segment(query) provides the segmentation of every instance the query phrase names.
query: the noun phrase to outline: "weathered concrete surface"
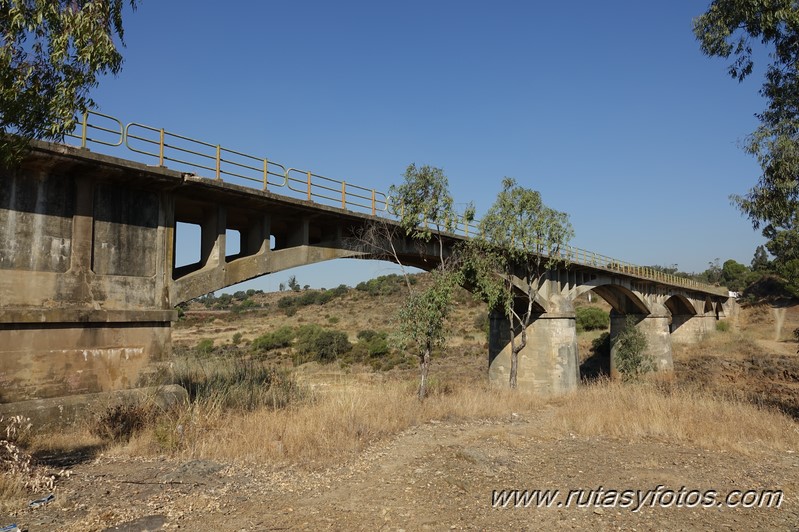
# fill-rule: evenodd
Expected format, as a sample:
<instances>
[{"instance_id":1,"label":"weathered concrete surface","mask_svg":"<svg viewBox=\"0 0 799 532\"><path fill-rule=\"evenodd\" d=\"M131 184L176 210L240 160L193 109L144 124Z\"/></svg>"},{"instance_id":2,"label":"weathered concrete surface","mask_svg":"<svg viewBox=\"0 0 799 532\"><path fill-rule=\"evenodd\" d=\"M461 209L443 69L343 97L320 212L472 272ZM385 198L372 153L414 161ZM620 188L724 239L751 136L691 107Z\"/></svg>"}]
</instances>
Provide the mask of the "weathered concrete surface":
<instances>
[{"instance_id":1,"label":"weathered concrete surface","mask_svg":"<svg viewBox=\"0 0 799 532\"><path fill-rule=\"evenodd\" d=\"M168 356L171 348L170 321L160 322L129 322L105 323L99 322L42 324L32 323L0 324L0 403L100 392L136 387L152 369L152 363Z\"/></svg>"},{"instance_id":2,"label":"weathered concrete surface","mask_svg":"<svg viewBox=\"0 0 799 532\"><path fill-rule=\"evenodd\" d=\"M673 372L673 363L671 337L669 328L670 316L663 312L651 315L623 315L611 310L610 342L611 346L611 376L615 376L615 362L617 349L616 344L616 337L630 324L642 332L647 340L647 346L644 352L654 363L656 371L663 372Z\"/></svg>"},{"instance_id":3,"label":"weathered concrete surface","mask_svg":"<svg viewBox=\"0 0 799 532\"><path fill-rule=\"evenodd\" d=\"M576 331L576 321L573 315L538 315L527 329L527 346L518 354L517 388L545 396L563 394L575 390L579 381L579 362ZM492 313L490 324L489 357L489 378L492 383L501 386L508 386L511 363L510 331L506 317ZM519 333L516 341L520 340Z\"/></svg>"},{"instance_id":4,"label":"weathered concrete surface","mask_svg":"<svg viewBox=\"0 0 799 532\"><path fill-rule=\"evenodd\" d=\"M166 386L150 387L89 394L70 395L53 398L24 401L5 404L0 404L0 418L7 419L11 416L19 415L29 419L38 432L43 428L68 425L93 414L101 414L108 409L120 404L153 403L163 408L188 401L188 392L180 385L167 385Z\"/></svg>"},{"instance_id":5,"label":"weathered concrete surface","mask_svg":"<svg viewBox=\"0 0 799 532\"><path fill-rule=\"evenodd\" d=\"M717 321L715 316L697 315L691 316L679 315L672 316L671 330L672 342L682 344L692 344L697 343L710 334L715 331Z\"/></svg>"}]
</instances>

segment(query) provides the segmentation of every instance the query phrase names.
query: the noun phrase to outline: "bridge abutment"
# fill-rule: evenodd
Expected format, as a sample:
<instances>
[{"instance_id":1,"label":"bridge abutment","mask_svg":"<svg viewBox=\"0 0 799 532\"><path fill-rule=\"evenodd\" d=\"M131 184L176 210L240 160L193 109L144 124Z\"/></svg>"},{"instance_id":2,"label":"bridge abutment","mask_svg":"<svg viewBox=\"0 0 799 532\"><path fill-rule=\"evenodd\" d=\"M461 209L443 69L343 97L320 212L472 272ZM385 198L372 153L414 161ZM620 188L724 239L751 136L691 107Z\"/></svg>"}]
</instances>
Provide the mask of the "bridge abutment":
<instances>
[{"instance_id":1,"label":"bridge abutment","mask_svg":"<svg viewBox=\"0 0 799 532\"><path fill-rule=\"evenodd\" d=\"M567 314L539 314L527 329L527 345L518 355L517 388L540 395L558 395L575 390L579 381L579 363L575 315ZM489 381L496 385L507 387L509 382L511 355L509 320L501 313L492 313L490 320L489 359Z\"/></svg>"}]
</instances>

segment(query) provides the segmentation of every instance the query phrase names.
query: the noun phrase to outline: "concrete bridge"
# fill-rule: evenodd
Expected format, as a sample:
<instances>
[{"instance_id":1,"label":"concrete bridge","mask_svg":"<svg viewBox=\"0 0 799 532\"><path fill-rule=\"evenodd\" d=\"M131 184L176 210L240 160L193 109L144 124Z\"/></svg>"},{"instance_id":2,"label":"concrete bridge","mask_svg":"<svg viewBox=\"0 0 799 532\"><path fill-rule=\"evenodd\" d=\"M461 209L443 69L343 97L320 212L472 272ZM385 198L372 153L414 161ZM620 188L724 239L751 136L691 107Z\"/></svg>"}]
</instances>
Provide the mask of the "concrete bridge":
<instances>
[{"instance_id":1,"label":"concrete bridge","mask_svg":"<svg viewBox=\"0 0 799 532\"><path fill-rule=\"evenodd\" d=\"M171 325L176 319L175 305L196 297L259 276L302 265L340 258L381 256L354 242L352 236L376 219L384 219L389 200L378 192L278 165L266 159L233 161L220 146L211 146L211 165L202 159L190 166L214 173L213 179L165 168L170 159L163 129L153 141L119 126L120 141L135 151L157 157L155 167L96 153L80 147L36 142L21 166L0 176L0 403L134 388L151 363L167 356L171 350ZM672 369L671 343L697 341L733 308L725 290L568 247L561 266L551 271L537 291L535 320L528 331L531 340L520 358L518 386L543 394L573 390L579 380L574 299L591 290L612 306L611 337L624 328L628 315L647 336L651 353L661 371ZM508 332L501 316L492 316L489 355L489 378L506 384L509 365ZM181 222L195 224L201 228L198 263L175 267L176 226ZM397 242L403 259L422 268L435 266L433 249L428 253L409 242ZM448 246L467 237L476 229L460 223L456 234L447 235ZM226 236L230 229L240 232L238 253L228 254ZM134 147L137 140L157 147L151 153ZM257 180L258 188L230 181ZM90 143L84 123L81 145Z\"/></svg>"}]
</instances>

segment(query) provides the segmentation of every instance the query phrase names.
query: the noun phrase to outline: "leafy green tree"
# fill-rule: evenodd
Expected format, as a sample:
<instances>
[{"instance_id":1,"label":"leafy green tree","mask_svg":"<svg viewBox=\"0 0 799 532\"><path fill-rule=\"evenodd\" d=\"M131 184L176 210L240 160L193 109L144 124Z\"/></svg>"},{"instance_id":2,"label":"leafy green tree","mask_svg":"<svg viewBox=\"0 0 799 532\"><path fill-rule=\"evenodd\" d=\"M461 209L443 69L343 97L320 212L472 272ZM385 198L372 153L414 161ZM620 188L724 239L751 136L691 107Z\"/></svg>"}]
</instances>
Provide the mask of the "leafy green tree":
<instances>
[{"instance_id":1,"label":"leafy green tree","mask_svg":"<svg viewBox=\"0 0 799 532\"><path fill-rule=\"evenodd\" d=\"M445 321L451 310L453 289L458 284L460 277L454 257L445 257L443 237L445 232L452 231L457 223L458 215L454 208L454 202L449 192L448 181L442 169L425 165L420 167L412 164L405 170L403 184L390 187L391 203L399 219L397 224L380 221L375 222L360 237L362 247L373 255L380 255L399 264L402 270L408 296L398 315L399 324L398 331L400 343L406 347L413 347L419 360L420 380L418 395L420 401L426 397L429 369L433 350L445 344ZM404 266L396 244L406 238L420 242L428 243L435 238L438 252L437 263L431 270L433 282L423 290L418 287ZM464 217L468 220L473 219L473 209L470 205Z\"/></svg>"},{"instance_id":2,"label":"leafy green tree","mask_svg":"<svg viewBox=\"0 0 799 532\"><path fill-rule=\"evenodd\" d=\"M511 343L511 366L509 378L509 386L514 389L517 383L518 355L527 345L527 329L534 319L535 298L541 277L561 260L559 250L572 238L574 233L567 214L551 209L544 204L539 192L519 186L513 178L504 178L502 190L481 223L481 237L471 240L465 253L464 265L468 280L475 290L488 304L489 308L502 312L508 320Z\"/></svg>"},{"instance_id":3,"label":"leafy green tree","mask_svg":"<svg viewBox=\"0 0 799 532\"><path fill-rule=\"evenodd\" d=\"M714 0L706 12L694 21L694 30L703 52L709 56L731 59L728 70L730 77L741 81L753 73L754 57L760 47L770 50L770 62L766 67L765 78L760 92L766 102L766 109L756 116L761 123L748 139L744 149L758 160L761 170L758 182L745 196L733 195L732 200L751 221L755 229L763 227L763 235L772 241L776 239L796 239L799 234L799 179L799 26L799 7L793 0ZM795 286L799 286L799 263L792 263L794 259L780 254L785 248L778 243L770 244L769 249L779 263L776 271ZM780 235L785 232L789 233L788 238Z\"/></svg>"},{"instance_id":4,"label":"leafy green tree","mask_svg":"<svg viewBox=\"0 0 799 532\"><path fill-rule=\"evenodd\" d=\"M750 271L745 265L739 263L733 259L729 259L723 263L721 274L721 282L731 290L734 291L740 291L744 289L748 283Z\"/></svg>"},{"instance_id":5,"label":"leafy green tree","mask_svg":"<svg viewBox=\"0 0 799 532\"><path fill-rule=\"evenodd\" d=\"M644 374L655 370L654 360L646 353L647 339L643 332L636 327L632 319L627 317L626 326L613 340L613 355L616 368L625 380L637 380Z\"/></svg>"},{"instance_id":6,"label":"leafy green tree","mask_svg":"<svg viewBox=\"0 0 799 532\"><path fill-rule=\"evenodd\" d=\"M60 140L75 126L75 115L95 106L89 95L90 90L98 85L98 79L107 73L116 74L121 70L123 59L118 47L124 45L122 20L123 10L127 2L134 10L138 0L48 0L5 0L0 3L0 30L3 39L0 48L0 136L12 133L18 136L4 139L0 146L0 164L11 165L18 161L29 140L33 138Z\"/></svg>"},{"instance_id":7,"label":"leafy green tree","mask_svg":"<svg viewBox=\"0 0 799 532\"><path fill-rule=\"evenodd\" d=\"M770 271L772 267L771 262L768 257L768 253L764 245L759 245L756 249L753 258L751 262L751 270L754 272L765 272Z\"/></svg>"}]
</instances>

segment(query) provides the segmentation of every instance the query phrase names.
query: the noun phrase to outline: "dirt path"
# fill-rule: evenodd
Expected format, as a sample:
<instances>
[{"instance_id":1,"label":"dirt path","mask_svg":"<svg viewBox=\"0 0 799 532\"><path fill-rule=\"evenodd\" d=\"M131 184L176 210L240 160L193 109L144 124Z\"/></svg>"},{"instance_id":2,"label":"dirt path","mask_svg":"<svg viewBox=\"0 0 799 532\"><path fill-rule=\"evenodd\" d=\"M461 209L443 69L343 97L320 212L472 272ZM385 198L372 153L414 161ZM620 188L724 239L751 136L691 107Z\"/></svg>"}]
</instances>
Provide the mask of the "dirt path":
<instances>
[{"instance_id":1,"label":"dirt path","mask_svg":"<svg viewBox=\"0 0 799 532\"><path fill-rule=\"evenodd\" d=\"M203 461L182 462L170 459L138 460L102 457L74 467L71 477L61 482L54 502L35 510L26 510L3 521L15 521L29 530L187 530L460 530L617 529L658 530L727 529L738 530L796 530L799 525L799 456L795 453L746 457L654 441L631 443L598 438L571 437L564 439L541 438L541 425L552 410L525 416L513 416L504 422L433 422L406 431L337 466L322 470L310 464L269 471ZM504 489L567 489L590 488L648 490L661 485L673 489L715 489L724 494L733 489L782 488L786 495L780 509L681 508L643 508L639 512L618 508L492 508L492 491Z\"/></svg>"}]
</instances>

